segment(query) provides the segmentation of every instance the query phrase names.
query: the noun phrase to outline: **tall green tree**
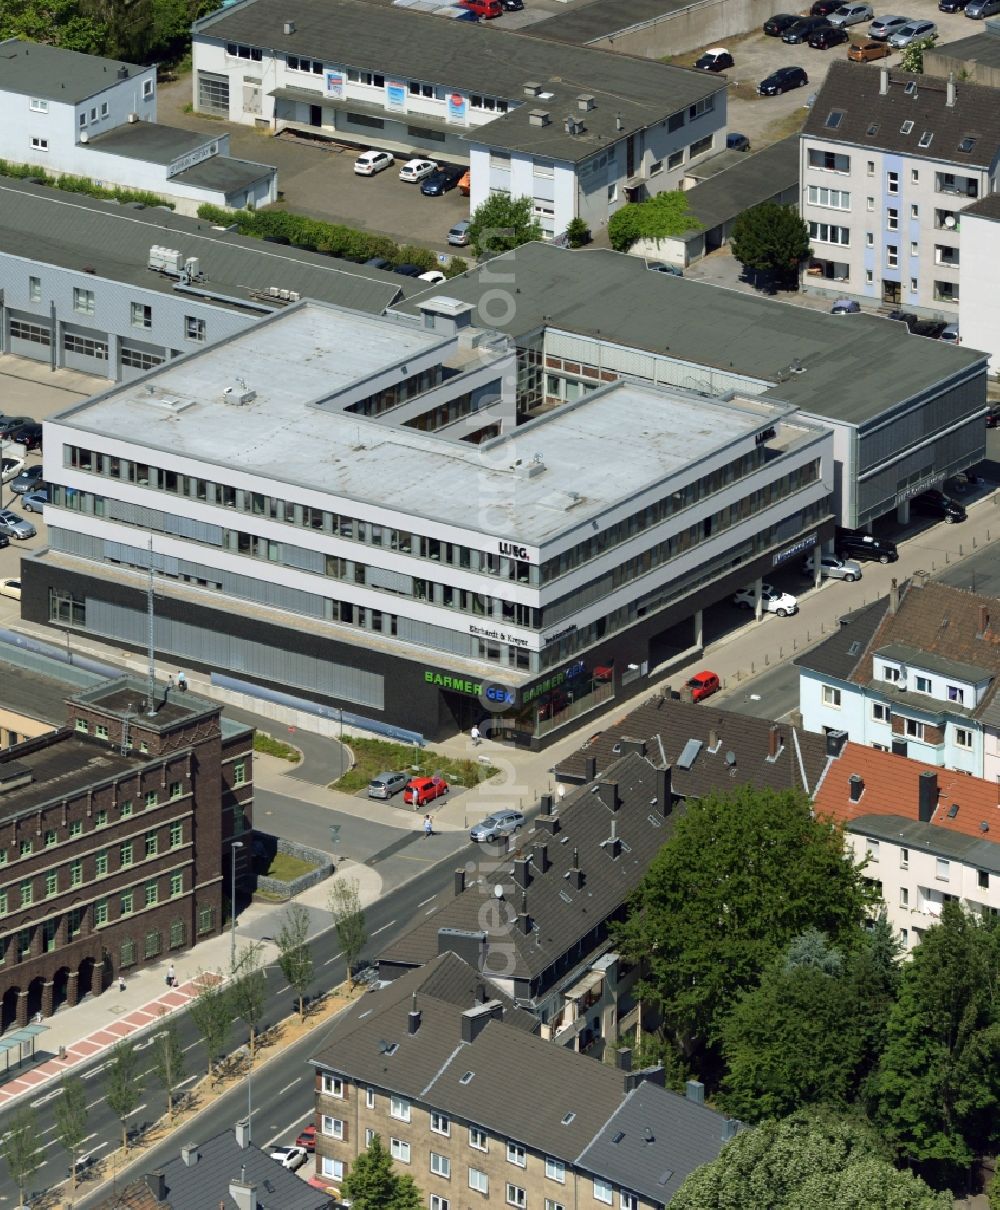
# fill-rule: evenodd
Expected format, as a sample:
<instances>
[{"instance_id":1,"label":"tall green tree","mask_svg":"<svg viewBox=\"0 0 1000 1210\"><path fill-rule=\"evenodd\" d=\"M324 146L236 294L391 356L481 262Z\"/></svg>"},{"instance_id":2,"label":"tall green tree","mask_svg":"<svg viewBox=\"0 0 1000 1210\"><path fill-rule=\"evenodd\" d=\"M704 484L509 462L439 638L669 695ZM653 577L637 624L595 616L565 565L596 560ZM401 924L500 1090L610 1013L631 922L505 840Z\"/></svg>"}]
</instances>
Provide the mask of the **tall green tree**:
<instances>
[{"instance_id":1,"label":"tall green tree","mask_svg":"<svg viewBox=\"0 0 1000 1210\"><path fill-rule=\"evenodd\" d=\"M899 997L888 1018L886 1051L876 1078L877 1117L897 1155L942 1180L969 1166L976 1156L993 1152L1000 1141L1000 998L997 991L1000 972L1000 928L991 920L984 922L966 913L956 902L944 903L940 924L928 930L901 975Z\"/></svg>"},{"instance_id":2,"label":"tall green tree","mask_svg":"<svg viewBox=\"0 0 1000 1210\"><path fill-rule=\"evenodd\" d=\"M294 903L286 911L284 921L276 939L279 950L278 960L280 968L289 985L297 996L301 1021L305 1019L305 999L314 977L314 960L308 939L309 931L309 912L300 904Z\"/></svg>"},{"instance_id":3,"label":"tall green tree","mask_svg":"<svg viewBox=\"0 0 1000 1210\"><path fill-rule=\"evenodd\" d=\"M208 1073L212 1073L213 1062L225 1051L232 1020L232 1012L228 987L224 983L220 974L217 978L210 980L203 978L200 983L198 992L189 1009L190 1015L205 1045Z\"/></svg>"},{"instance_id":4,"label":"tall green tree","mask_svg":"<svg viewBox=\"0 0 1000 1210\"><path fill-rule=\"evenodd\" d=\"M494 256L529 242L540 240L542 236L540 224L532 215L532 199L528 197L511 197L505 194L496 193L491 195L472 212L468 233L471 246L477 256Z\"/></svg>"},{"instance_id":5,"label":"tall green tree","mask_svg":"<svg viewBox=\"0 0 1000 1210\"><path fill-rule=\"evenodd\" d=\"M184 1077L184 1055L175 1021L171 1019L157 1035L153 1049L154 1074L166 1093L168 1113L171 1122L174 1116L174 1101Z\"/></svg>"},{"instance_id":6,"label":"tall green tree","mask_svg":"<svg viewBox=\"0 0 1000 1210\"><path fill-rule=\"evenodd\" d=\"M133 1043L126 1040L117 1044L112 1051L106 1077L105 1098L108 1105L121 1124L123 1151L128 1151L127 1119L140 1103L142 1092L138 1069L138 1056Z\"/></svg>"},{"instance_id":7,"label":"tall green tree","mask_svg":"<svg viewBox=\"0 0 1000 1210\"><path fill-rule=\"evenodd\" d=\"M342 1200L349 1200L354 1210L419 1210L423 1205L422 1197L410 1174L399 1174L394 1170L391 1157L382 1144L380 1135L374 1134L365 1152L359 1153L341 1187Z\"/></svg>"},{"instance_id":8,"label":"tall green tree","mask_svg":"<svg viewBox=\"0 0 1000 1210\"><path fill-rule=\"evenodd\" d=\"M739 1134L725 1146L717 1159L693 1171L670 1202L671 1210L805 1210L859 1210L863 1207L879 1207L883 1210L946 1210L953 1204L949 1194L935 1192L913 1174L896 1170L886 1156L884 1146L871 1124L858 1115L839 1115L823 1108L799 1112L780 1121L769 1120Z\"/></svg>"},{"instance_id":9,"label":"tall green tree","mask_svg":"<svg viewBox=\"0 0 1000 1210\"><path fill-rule=\"evenodd\" d=\"M328 901L338 939L347 969L348 980L353 983L353 972L367 939L367 928L365 914L362 906L358 880L340 877L331 882Z\"/></svg>"},{"instance_id":10,"label":"tall green tree","mask_svg":"<svg viewBox=\"0 0 1000 1210\"><path fill-rule=\"evenodd\" d=\"M757 985L764 971L795 937L811 927L823 931L834 946L853 946L871 894L845 850L840 829L827 820L813 818L808 799L800 792L759 790L746 786L724 795L714 794L686 805L671 834L629 902L626 920L614 929L615 942L630 960L645 964L640 994L661 1009L667 1035L686 1058L719 1041L722 1022L742 994Z\"/></svg>"},{"instance_id":11,"label":"tall green tree","mask_svg":"<svg viewBox=\"0 0 1000 1210\"><path fill-rule=\"evenodd\" d=\"M263 951L260 943L254 943L245 947L237 957L234 975L229 988L229 1001L235 1015L244 1022L248 1031L249 1058L252 1066L255 1055L257 1033L265 1011L267 992L266 974L263 963Z\"/></svg>"},{"instance_id":12,"label":"tall green tree","mask_svg":"<svg viewBox=\"0 0 1000 1210\"><path fill-rule=\"evenodd\" d=\"M80 1075L68 1074L61 1081L60 1094L53 1104L53 1115L55 1120L56 1136L61 1146L68 1152L70 1159L71 1186L75 1190L77 1182L77 1165L81 1150L88 1131L88 1119L85 1087Z\"/></svg>"},{"instance_id":13,"label":"tall green tree","mask_svg":"<svg viewBox=\"0 0 1000 1210\"><path fill-rule=\"evenodd\" d=\"M682 190L673 190L659 193L643 201L624 205L611 216L608 223L608 235L612 248L618 251L626 251L641 238L659 239L679 236L702 227L701 222L690 212L688 195Z\"/></svg>"},{"instance_id":14,"label":"tall green tree","mask_svg":"<svg viewBox=\"0 0 1000 1210\"><path fill-rule=\"evenodd\" d=\"M788 288L797 283L799 266L810 253L808 226L792 207L766 201L745 211L735 220L731 241L732 254L746 269L773 278L778 285Z\"/></svg>"},{"instance_id":15,"label":"tall green tree","mask_svg":"<svg viewBox=\"0 0 1000 1210\"><path fill-rule=\"evenodd\" d=\"M25 1203L25 1189L32 1176L41 1167L43 1160L39 1137L39 1129L36 1113L26 1105L14 1112L7 1126L6 1133L0 1142L0 1153L7 1164L11 1178L18 1188L21 1203Z\"/></svg>"}]
</instances>

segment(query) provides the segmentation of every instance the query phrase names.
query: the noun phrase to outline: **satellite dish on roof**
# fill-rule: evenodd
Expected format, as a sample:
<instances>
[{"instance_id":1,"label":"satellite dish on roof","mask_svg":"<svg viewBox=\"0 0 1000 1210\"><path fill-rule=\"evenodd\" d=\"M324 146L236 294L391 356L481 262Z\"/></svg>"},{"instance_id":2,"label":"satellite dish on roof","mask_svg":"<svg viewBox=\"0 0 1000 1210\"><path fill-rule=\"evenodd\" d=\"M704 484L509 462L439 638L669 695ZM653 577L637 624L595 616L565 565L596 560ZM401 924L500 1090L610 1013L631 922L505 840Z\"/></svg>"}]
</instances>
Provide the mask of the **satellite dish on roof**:
<instances>
[{"instance_id":1,"label":"satellite dish on roof","mask_svg":"<svg viewBox=\"0 0 1000 1210\"><path fill-rule=\"evenodd\" d=\"M726 764L730 766L735 766L736 762L736 754L731 750L727 750L725 757Z\"/></svg>"}]
</instances>

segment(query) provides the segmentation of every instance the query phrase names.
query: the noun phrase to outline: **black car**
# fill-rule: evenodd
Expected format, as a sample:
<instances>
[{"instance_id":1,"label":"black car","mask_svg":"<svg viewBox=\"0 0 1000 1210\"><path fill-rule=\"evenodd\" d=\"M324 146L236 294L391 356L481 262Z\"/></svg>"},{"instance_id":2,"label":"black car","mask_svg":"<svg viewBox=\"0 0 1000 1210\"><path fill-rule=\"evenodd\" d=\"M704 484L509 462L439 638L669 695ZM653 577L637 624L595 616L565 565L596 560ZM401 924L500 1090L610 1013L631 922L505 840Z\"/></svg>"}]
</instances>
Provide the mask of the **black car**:
<instances>
[{"instance_id":1,"label":"black car","mask_svg":"<svg viewBox=\"0 0 1000 1210\"><path fill-rule=\"evenodd\" d=\"M924 320L919 320L909 325L909 331L913 334L926 337L930 339L938 339L948 325L944 322L940 321Z\"/></svg>"},{"instance_id":2,"label":"black car","mask_svg":"<svg viewBox=\"0 0 1000 1210\"><path fill-rule=\"evenodd\" d=\"M10 544L10 538L5 534L0 532L0 549L8 548Z\"/></svg>"},{"instance_id":3,"label":"black car","mask_svg":"<svg viewBox=\"0 0 1000 1210\"><path fill-rule=\"evenodd\" d=\"M23 469L10 483L11 490L18 495L32 491L43 482L43 467L38 464Z\"/></svg>"},{"instance_id":4,"label":"black car","mask_svg":"<svg viewBox=\"0 0 1000 1210\"><path fill-rule=\"evenodd\" d=\"M894 309L887 314L886 318L891 320L905 323L909 331L912 331L914 325L919 322L916 314L903 311L898 309Z\"/></svg>"},{"instance_id":5,"label":"black car","mask_svg":"<svg viewBox=\"0 0 1000 1210\"><path fill-rule=\"evenodd\" d=\"M393 271L397 274L413 278L417 278L425 271L420 266L410 263L405 263L394 267Z\"/></svg>"},{"instance_id":6,"label":"black car","mask_svg":"<svg viewBox=\"0 0 1000 1210\"><path fill-rule=\"evenodd\" d=\"M465 169L447 166L441 166L421 182L420 191L424 196L440 196L456 187L463 175Z\"/></svg>"},{"instance_id":7,"label":"black car","mask_svg":"<svg viewBox=\"0 0 1000 1210\"><path fill-rule=\"evenodd\" d=\"M815 0L810 9L810 15L814 17L826 17L832 14L840 5L834 0Z\"/></svg>"},{"instance_id":8,"label":"black car","mask_svg":"<svg viewBox=\"0 0 1000 1210\"><path fill-rule=\"evenodd\" d=\"M780 37L789 28L801 19L799 15L782 13L773 16L764 23L762 28L765 35L775 37Z\"/></svg>"},{"instance_id":9,"label":"black car","mask_svg":"<svg viewBox=\"0 0 1000 1210\"><path fill-rule=\"evenodd\" d=\"M784 32L781 40L790 44L799 44L807 42L810 36L819 29L827 27L830 23L826 17L811 17L802 18Z\"/></svg>"},{"instance_id":10,"label":"black car","mask_svg":"<svg viewBox=\"0 0 1000 1210\"><path fill-rule=\"evenodd\" d=\"M391 268L391 263L387 258L380 256L374 256L363 262L365 267L369 267L377 269L383 269L387 270Z\"/></svg>"},{"instance_id":11,"label":"black car","mask_svg":"<svg viewBox=\"0 0 1000 1210\"><path fill-rule=\"evenodd\" d=\"M921 515L943 520L948 524L964 521L966 517L965 507L960 503L954 500L938 489L931 489L912 498L910 502L911 512Z\"/></svg>"},{"instance_id":12,"label":"black car","mask_svg":"<svg viewBox=\"0 0 1000 1210\"><path fill-rule=\"evenodd\" d=\"M502 0L502 6L505 11L520 11L524 9L524 5L523 0Z\"/></svg>"},{"instance_id":13,"label":"black car","mask_svg":"<svg viewBox=\"0 0 1000 1210\"><path fill-rule=\"evenodd\" d=\"M808 45L814 49L825 50L846 42L850 41L850 36L847 29L835 27L824 27L811 34L808 40Z\"/></svg>"},{"instance_id":14,"label":"black car","mask_svg":"<svg viewBox=\"0 0 1000 1210\"><path fill-rule=\"evenodd\" d=\"M965 10L968 0L939 0L938 6L938 10L945 13L954 13Z\"/></svg>"},{"instance_id":15,"label":"black car","mask_svg":"<svg viewBox=\"0 0 1000 1210\"><path fill-rule=\"evenodd\" d=\"M26 416L10 417L4 416L0 418L0 437L11 441L14 432L27 425L35 423L32 418Z\"/></svg>"},{"instance_id":16,"label":"black car","mask_svg":"<svg viewBox=\"0 0 1000 1210\"><path fill-rule=\"evenodd\" d=\"M15 429L11 435L11 440L25 446L26 450L31 451L41 450L42 444L42 424L31 423Z\"/></svg>"},{"instance_id":17,"label":"black car","mask_svg":"<svg viewBox=\"0 0 1000 1210\"><path fill-rule=\"evenodd\" d=\"M876 561L885 564L897 561L899 556L895 543L880 539L863 531L838 531L835 543L838 555L843 558Z\"/></svg>"},{"instance_id":18,"label":"black car","mask_svg":"<svg viewBox=\"0 0 1000 1210\"><path fill-rule=\"evenodd\" d=\"M713 72L719 72L734 67L734 60L731 54L722 48L715 48L707 51L698 58L694 65L695 69Z\"/></svg>"},{"instance_id":19,"label":"black car","mask_svg":"<svg viewBox=\"0 0 1000 1210\"><path fill-rule=\"evenodd\" d=\"M726 149L741 152L749 152L751 148L750 140L747 136L739 132L732 131L727 133L726 140Z\"/></svg>"},{"instance_id":20,"label":"black car","mask_svg":"<svg viewBox=\"0 0 1000 1210\"><path fill-rule=\"evenodd\" d=\"M808 84L808 75L800 66L781 67L758 84L758 93L763 96L779 95L791 90Z\"/></svg>"}]
</instances>

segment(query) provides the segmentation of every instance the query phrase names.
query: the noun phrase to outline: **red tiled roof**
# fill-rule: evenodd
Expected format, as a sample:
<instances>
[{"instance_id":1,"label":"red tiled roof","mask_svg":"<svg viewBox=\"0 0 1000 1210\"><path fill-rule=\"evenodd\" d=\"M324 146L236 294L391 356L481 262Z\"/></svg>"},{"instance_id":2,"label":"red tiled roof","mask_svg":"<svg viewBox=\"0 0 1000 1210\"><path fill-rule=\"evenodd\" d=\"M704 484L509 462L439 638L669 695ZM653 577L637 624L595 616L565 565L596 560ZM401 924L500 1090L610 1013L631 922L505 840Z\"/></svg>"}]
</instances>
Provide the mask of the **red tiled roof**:
<instances>
[{"instance_id":1,"label":"red tiled roof","mask_svg":"<svg viewBox=\"0 0 1000 1210\"><path fill-rule=\"evenodd\" d=\"M937 775L939 793L931 823L946 830L981 840L1000 842L1000 787L988 781L853 743L848 743L839 758L832 761L814 799L815 813L834 819L847 826L856 818L867 815L895 816L915 821L919 819L919 775L927 770ZM850 777L856 773L863 779L864 786L859 802L850 801ZM948 813L954 803L960 808L952 819ZM980 826L984 821L990 825L990 831L984 833Z\"/></svg>"}]
</instances>

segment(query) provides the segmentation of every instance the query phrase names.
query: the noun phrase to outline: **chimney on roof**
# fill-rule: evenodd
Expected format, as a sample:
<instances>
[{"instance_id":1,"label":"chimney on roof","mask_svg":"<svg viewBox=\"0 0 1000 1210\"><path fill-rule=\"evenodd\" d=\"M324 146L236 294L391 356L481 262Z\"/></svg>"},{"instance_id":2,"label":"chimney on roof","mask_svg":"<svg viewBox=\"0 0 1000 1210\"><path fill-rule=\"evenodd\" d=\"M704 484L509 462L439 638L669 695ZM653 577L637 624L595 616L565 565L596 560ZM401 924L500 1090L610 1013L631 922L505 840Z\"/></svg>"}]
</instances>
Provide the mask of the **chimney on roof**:
<instances>
[{"instance_id":1,"label":"chimney on roof","mask_svg":"<svg viewBox=\"0 0 1000 1210\"><path fill-rule=\"evenodd\" d=\"M486 944L486 932L444 927L438 929L438 954L453 952L476 970L482 969L485 960Z\"/></svg>"},{"instance_id":2,"label":"chimney on roof","mask_svg":"<svg viewBox=\"0 0 1000 1210\"><path fill-rule=\"evenodd\" d=\"M835 758L839 757L842 753L848 737L848 732L843 730L831 730L826 733L826 752L827 756Z\"/></svg>"},{"instance_id":3,"label":"chimney on roof","mask_svg":"<svg viewBox=\"0 0 1000 1210\"><path fill-rule=\"evenodd\" d=\"M880 68L880 84L879 89L880 95L884 96L888 94L889 82L889 71L887 67L884 66Z\"/></svg>"},{"instance_id":4,"label":"chimney on roof","mask_svg":"<svg viewBox=\"0 0 1000 1210\"><path fill-rule=\"evenodd\" d=\"M777 726L773 724L769 727L768 738L768 755L767 759L772 762L776 760L783 748L784 744Z\"/></svg>"},{"instance_id":5,"label":"chimney on roof","mask_svg":"<svg viewBox=\"0 0 1000 1210\"><path fill-rule=\"evenodd\" d=\"M249 1117L238 1120L235 1126L235 1136L238 1147L243 1151L250 1145L250 1128Z\"/></svg>"},{"instance_id":6,"label":"chimney on roof","mask_svg":"<svg viewBox=\"0 0 1000 1210\"><path fill-rule=\"evenodd\" d=\"M296 31L296 26L294 21L285 21L283 24L283 34L286 36L294 35Z\"/></svg>"},{"instance_id":7,"label":"chimney on roof","mask_svg":"<svg viewBox=\"0 0 1000 1210\"><path fill-rule=\"evenodd\" d=\"M551 863L548 854L548 844L544 842L536 845L535 850L535 859L540 873L546 873L550 867Z\"/></svg>"},{"instance_id":8,"label":"chimney on roof","mask_svg":"<svg viewBox=\"0 0 1000 1210\"><path fill-rule=\"evenodd\" d=\"M528 913L526 892L522 892L519 911L517 917L518 929L523 935L527 935L531 930L531 920Z\"/></svg>"},{"instance_id":9,"label":"chimney on roof","mask_svg":"<svg viewBox=\"0 0 1000 1210\"><path fill-rule=\"evenodd\" d=\"M622 117L619 112L616 116L616 130L620 132L624 129L624 125Z\"/></svg>"},{"instance_id":10,"label":"chimney on roof","mask_svg":"<svg viewBox=\"0 0 1000 1210\"><path fill-rule=\"evenodd\" d=\"M588 755L585 759L584 777L587 782L592 781L596 776L596 757Z\"/></svg>"},{"instance_id":11,"label":"chimney on roof","mask_svg":"<svg viewBox=\"0 0 1000 1210\"><path fill-rule=\"evenodd\" d=\"M197 1164L199 1157L198 1149L196 1145L192 1144L188 1144L181 1147L181 1157L185 1166L192 1167Z\"/></svg>"},{"instance_id":12,"label":"chimney on roof","mask_svg":"<svg viewBox=\"0 0 1000 1210\"><path fill-rule=\"evenodd\" d=\"M536 830L545 832L553 835L559 832L561 827L561 822L558 816L551 814L539 814L535 820L535 826Z\"/></svg>"},{"instance_id":13,"label":"chimney on roof","mask_svg":"<svg viewBox=\"0 0 1000 1210\"><path fill-rule=\"evenodd\" d=\"M647 745L645 740L633 737L623 737L619 742L620 755L634 753L644 757L647 752Z\"/></svg>"},{"instance_id":14,"label":"chimney on roof","mask_svg":"<svg viewBox=\"0 0 1000 1210\"><path fill-rule=\"evenodd\" d=\"M984 605L979 605L979 621L977 638L984 638L990 630L990 614L988 608Z\"/></svg>"},{"instance_id":15,"label":"chimney on roof","mask_svg":"<svg viewBox=\"0 0 1000 1210\"><path fill-rule=\"evenodd\" d=\"M454 893L456 897L464 893L466 885L466 874L464 868L459 868L454 871Z\"/></svg>"},{"instance_id":16,"label":"chimney on roof","mask_svg":"<svg viewBox=\"0 0 1000 1210\"><path fill-rule=\"evenodd\" d=\"M624 1074L624 1087L626 1092L631 1091L645 1083L665 1088L665 1071L663 1065L656 1065L635 1071L630 1070ZM651 1131L647 1130L645 1136L645 1142L650 1143L655 1141Z\"/></svg>"},{"instance_id":17,"label":"chimney on roof","mask_svg":"<svg viewBox=\"0 0 1000 1210\"><path fill-rule=\"evenodd\" d=\"M614 860L620 856L621 850L621 842L617 835L617 821L613 819L611 822L611 834L608 840L604 842L604 846L610 854L611 858Z\"/></svg>"},{"instance_id":18,"label":"chimney on roof","mask_svg":"<svg viewBox=\"0 0 1000 1210\"><path fill-rule=\"evenodd\" d=\"M517 857L513 863L513 877L515 884L523 889L529 885L530 880L529 861L529 857Z\"/></svg>"},{"instance_id":19,"label":"chimney on roof","mask_svg":"<svg viewBox=\"0 0 1000 1210\"><path fill-rule=\"evenodd\" d=\"M736 1136L740 1129L742 1123L737 1118L730 1118L725 1120L723 1127L722 1141L727 1142Z\"/></svg>"},{"instance_id":20,"label":"chimney on roof","mask_svg":"<svg viewBox=\"0 0 1000 1210\"><path fill-rule=\"evenodd\" d=\"M936 772L929 770L920 773L918 784L918 817L920 822L930 823L938 802L938 781Z\"/></svg>"},{"instance_id":21,"label":"chimney on roof","mask_svg":"<svg viewBox=\"0 0 1000 1210\"><path fill-rule=\"evenodd\" d=\"M531 109L528 114L529 125L536 127L543 127L549 125L551 121L551 116L549 112L539 109Z\"/></svg>"},{"instance_id":22,"label":"chimney on roof","mask_svg":"<svg viewBox=\"0 0 1000 1210\"><path fill-rule=\"evenodd\" d=\"M482 980L478 980L476 987L476 1003L481 1005L487 1002L486 986Z\"/></svg>"},{"instance_id":23,"label":"chimney on roof","mask_svg":"<svg viewBox=\"0 0 1000 1210\"><path fill-rule=\"evenodd\" d=\"M544 793L540 795L539 802L540 813L545 814L551 813L553 806L553 795L550 793Z\"/></svg>"},{"instance_id":24,"label":"chimney on roof","mask_svg":"<svg viewBox=\"0 0 1000 1210\"><path fill-rule=\"evenodd\" d=\"M579 850L574 847L573 854L573 864L565 876L571 886L577 889L582 888L584 881L583 871L580 867L579 856Z\"/></svg>"},{"instance_id":25,"label":"chimney on roof","mask_svg":"<svg viewBox=\"0 0 1000 1210\"><path fill-rule=\"evenodd\" d=\"M950 72L948 78L946 86L946 106L950 108L954 108L956 101L956 89L954 72Z\"/></svg>"},{"instance_id":26,"label":"chimney on roof","mask_svg":"<svg viewBox=\"0 0 1000 1210\"><path fill-rule=\"evenodd\" d=\"M889 600L889 613L894 616L897 613L899 605L899 593L898 580L894 577L891 581Z\"/></svg>"},{"instance_id":27,"label":"chimney on roof","mask_svg":"<svg viewBox=\"0 0 1000 1210\"><path fill-rule=\"evenodd\" d=\"M166 1198L166 1179L164 1171L157 1170L153 1172L146 1174L145 1179L146 1184L150 1192L157 1202L163 1202Z\"/></svg>"},{"instance_id":28,"label":"chimney on roof","mask_svg":"<svg viewBox=\"0 0 1000 1210\"><path fill-rule=\"evenodd\" d=\"M594 109L596 105L594 96L590 94L580 94L577 98L577 106L579 110L587 112Z\"/></svg>"},{"instance_id":29,"label":"chimney on roof","mask_svg":"<svg viewBox=\"0 0 1000 1210\"><path fill-rule=\"evenodd\" d=\"M256 1185L242 1180L230 1180L229 1189L229 1194L238 1210L259 1210L259 1203L257 1197Z\"/></svg>"},{"instance_id":30,"label":"chimney on roof","mask_svg":"<svg viewBox=\"0 0 1000 1210\"><path fill-rule=\"evenodd\" d=\"M661 816L665 817L671 813L673 804L672 787L672 767L668 765L663 769L656 769L654 775L654 782L656 790L655 799L657 811Z\"/></svg>"},{"instance_id":31,"label":"chimney on roof","mask_svg":"<svg viewBox=\"0 0 1000 1210\"><path fill-rule=\"evenodd\" d=\"M718 751L721 743L717 729L713 727L709 729L708 746L708 751L713 753Z\"/></svg>"},{"instance_id":32,"label":"chimney on roof","mask_svg":"<svg viewBox=\"0 0 1000 1210\"><path fill-rule=\"evenodd\" d=\"M542 91L542 86L539 82L528 81L523 86L523 92L525 96L538 96Z\"/></svg>"},{"instance_id":33,"label":"chimney on roof","mask_svg":"<svg viewBox=\"0 0 1000 1210\"><path fill-rule=\"evenodd\" d=\"M616 1066L623 1072L629 1072L632 1068L632 1049L629 1047L622 1047L617 1050L615 1057Z\"/></svg>"},{"instance_id":34,"label":"chimney on roof","mask_svg":"<svg viewBox=\"0 0 1000 1210\"><path fill-rule=\"evenodd\" d=\"M620 809L621 803L617 781L603 781L598 783L599 789L598 796L606 807L612 812L616 812Z\"/></svg>"},{"instance_id":35,"label":"chimney on roof","mask_svg":"<svg viewBox=\"0 0 1000 1210\"><path fill-rule=\"evenodd\" d=\"M849 786L850 802L855 803L860 802L864 788L864 782L862 777L857 774L852 774L849 779Z\"/></svg>"},{"instance_id":36,"label":"chimney on roof","mask_svg":"<svg viewBox=\"0 0 1000 1210\"><path fill-rule=\"evenodd\" d=\"M503 1021L503 1006L499 1000L490 1000L464 1011L461 1020L461 1040L466 1043L472 1043L491 1020Z\"/></svg>"},{"instance_id":37,"label":"chimney on roof","mask_svg":"<svg viewBox=\"0 0 1000 1210\"><path fill-rule=\"evenodd\" d=\"M695 1104L704 1104L704 1083L694 1080L688 1080L685 1085L685 1098Z\"/></svg>"},{"instance_id":38,"label":"chimney on roof","mask_svg":"<svg viewBox=\"0 0 1000 1210\"><path fill-rule=\"evenodd\" d=\"M420 1027L421 1021L421 1013L417 1006L417 997L415 991L412 995L411 1006L407 1016L407 1032L410 1036L416 1034Z\"/></svg>"}]
</instances>

